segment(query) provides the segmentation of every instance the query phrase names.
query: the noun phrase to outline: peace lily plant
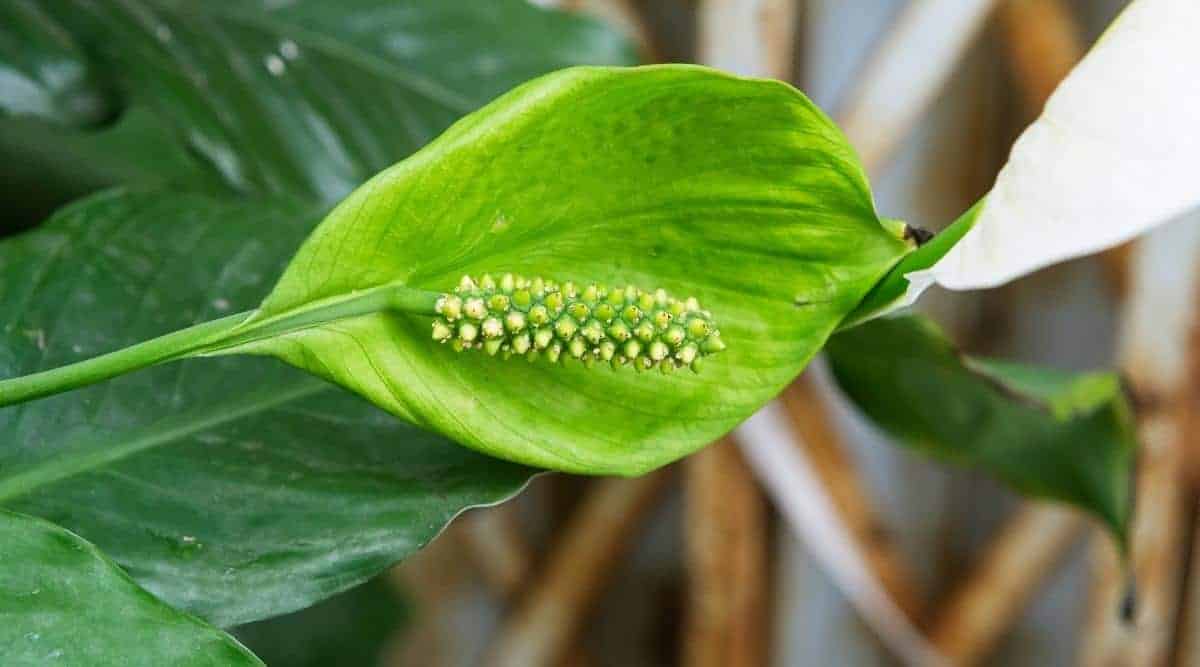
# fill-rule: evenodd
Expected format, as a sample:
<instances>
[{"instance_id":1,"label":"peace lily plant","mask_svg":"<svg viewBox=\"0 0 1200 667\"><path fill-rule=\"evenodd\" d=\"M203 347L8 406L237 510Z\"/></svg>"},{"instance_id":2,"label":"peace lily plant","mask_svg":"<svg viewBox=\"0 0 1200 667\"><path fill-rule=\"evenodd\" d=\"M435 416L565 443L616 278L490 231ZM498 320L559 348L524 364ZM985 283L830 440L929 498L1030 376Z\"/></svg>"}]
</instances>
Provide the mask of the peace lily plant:
<instances>
[{"instance_id":1,"label":"peace lily plant","mask_svg":"<svg viewBox=\"0 0 1200 667\"><path fill-rule=\"evenodd\" d=\"M278 615L359 583L425 542L460 509L508 498L537 468L587 474L639 475L688 455L734 428L777 394L826 345L839 383L867 414L903 439L938 455L981 467L1026 493L1070 502L1097 516L1124 542L1134 447L1130 410L1112 373L1076 375L962 357L933 325L914 317L880 318L935 283L953 289L989 288L1053 263L1114 245L1200 205L1200 89L1195 82L1200 6L1188 0L1135 0L1113 25L1022 136L988 197L931 240L917 227L880 217L856 155L835 125L800 92L781 82L741 78L691 65L567 67L516 86L342 197L350 182L381 167L383 141L407 147L476 104L452 77L434 84L438 58L420 52L385 73L363 65L397 58L364 22L338 23L311 2L261 10L214 2L207 31L250 20L290 37L237 47L266 51L263 102L318 109L319 71L340 71L349 83L345 109L328 113L343 139L333 160L305 127L269 127L187 23L189 11L151 1L144 10L33 9L58 32L54 55L68 64L65 90L41 90L35 80L0 101L9 112L71 121L105 115L96 71L115 73L132 101L113 128L52 137L57 155L94 156L95 180L127 184L80 200L37 229L0 243L0 306L6 322L0 360L0 500L0 615L11 664L37 664L51 653L71 665L112 659L163 665L181 654L226 664L259 664L245 648L215 627ZM513 20L595 38L587 60L624 63L629 51L598 25L505 2ZM380 89L411 113L408 137L371 105ZM144 531L116 520L162 501L173 508ZM295 521L263 521L258 505L297 505ZM922 391L950 396L963 410L911 399ZM188 56L212 69L202 76L164 53ZM188 489L181 500L147 489L166 484ZM267 524L277 544L246 546ZM252 359L276 358L321 380ZM213 254L227 259L209 268L191 260ZM172 150L178 128L186 134L189 150ZM993 417L986 433L965 413ZM337 115L359 105L361 125ZM312 215L340 199L313 229Z\"/></svg>"}]
</instances>

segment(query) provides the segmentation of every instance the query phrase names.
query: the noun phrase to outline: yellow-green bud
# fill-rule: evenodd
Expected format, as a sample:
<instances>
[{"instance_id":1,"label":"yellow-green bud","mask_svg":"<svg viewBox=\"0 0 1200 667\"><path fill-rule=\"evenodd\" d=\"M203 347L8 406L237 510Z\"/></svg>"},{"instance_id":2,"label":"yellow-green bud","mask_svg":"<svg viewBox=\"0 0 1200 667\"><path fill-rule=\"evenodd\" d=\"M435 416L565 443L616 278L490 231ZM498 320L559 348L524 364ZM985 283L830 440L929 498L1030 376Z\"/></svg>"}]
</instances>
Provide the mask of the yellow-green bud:
<instances>
[{"instance_id":1,"label":"yellow-green bud","mask_svg":"<svg viewBox=\"0 0 1200 667\"><path fill-rule=\"evenodd\" d=\"M510 304L510 300L508 296L504 294L498 293L493 295L488 299L487 304L490 310L499 312L508 311Z\"/></svg>"},{"instance_id":2,"label":"yellow-green bud","mask_svg":"<svg viewBox=\"0 0 1200 667\"><path fill-rule=\"evenodd\" d=\"M655 333L655 328L649 319L643 319L634 329L634 334L644 342L649 342L654 339Z\"/></svg>"},{"instance_id":3,"label":"yellow-green bud","mask_svg":"<svg viewBox=\"0 0 1200 667\"><path fill-rule=\"evenodd\" d=\"M526 317L524 313L514 310L505 315L505 326L509 332L519 332L524 329L526 322Z\"/></svg>"},{"instance_id":4,"label":"yellow-green bud","mask_svg":"<svg viewBox=\"0 0 1200 667\"><path fill-rule=\"evenodd\" d=\"M542 328L537 330L534 336L534 343L537 349L544 349L549 346L554 337L553 329L547 328Z\"/></svg>"},{"instance_id":5,"label":"yellow-green bud","mask_svg":"<svg viewBox=\"0 0 1200 667\"><path fill-rule=\"evenodd\" d=\"M483 299L479 298L470 298L465 301L463 311L467 317L478 320L482 320L486 316L488 311Z\"/></svg>"},{"instance_id":6,"label":"yellow-green bud","mask_svg":"<svg viewBox=\"0 0 1200 667\"><path fill-rule=\"evenodd\" d=\"M640 372L657 366L664 375L685 366L698 370L704 357L726 349L709 311L703 310L696 299L676 300L661 289L644 291L632 286L609 290L602 285L589 284L582 288L570 282L560 285L536 276L530 279L508 273L496 279L487 274L476 281L465 275L453 293L443 294L436 300L431 333L434 340L450 344L454 350L481 349L491 355L520 355L531 361L544 357L554 362L573 357L590 367L595 360L609 361L616 368L630 363Z\"/></svg>"},{"instance_id":7,"label":"yellow-green bud","mask_svg":"<svg viewBox=\"0 0 1200 667\"><path fill-rule=\"evenodd\" d=\"M577 301L570 304L566 310L573 318L579 321L584 321L590 316L590 309L586 304L580 301Z\"/></svg>"},{"instance_id":8,"label":"yellow-green bud","mask_svg":"<svg viewBox=\"0 0 1200 667\"><path fill-rule=\"evenodd\" d=\"M461 317L463 303L461 298L455 295L444 295L437 301L436 312L441 315L447 320L452 321Z\"/></svg>"},{"instance_id":9,"label":"yellow-green bud","mask_svg":"<svg viewBox=\"0 0 1200 667\"><path fill-rule=\"evenodd\" d=\"M555 322L554 329L558 337L565 341L574 336L578 329L578 324L568 315L564 315Z\"/></svg>"},{"instance_id":10,"label":"yellow-green bud","mask_svg":"<svg viewBox=\"0 0 1200 667\"><path fill-rule=\"evenodd\" d=\"M549 321L550 317L548 310L544 305L539 304L530 308L529 313L529 321L535 325L542 325Z\"/></svg>"},{"instance_id":11,"label":"yellow-green bud","mask_svg":"<svg viewBox=\"0 0 1200 667\"><path fill-rule=\"evenodd\" d=\"M488 339L496 339L500 337L504 334L504 328L500 320L494 317L489 317L482 322L481 329L483 336Z\"/></svg>"},{"instance_id":12,"label":"yellow-green bud","mask_svg":"<svg viewBox=\"0 0 1200 667\"><path fill-rule=\"evenodd\" d=\"M432 334L433 341L444 342L450 338L453 334L452 329L442 320L438 319L433 321Z\"/></svg>"}]
</instances>

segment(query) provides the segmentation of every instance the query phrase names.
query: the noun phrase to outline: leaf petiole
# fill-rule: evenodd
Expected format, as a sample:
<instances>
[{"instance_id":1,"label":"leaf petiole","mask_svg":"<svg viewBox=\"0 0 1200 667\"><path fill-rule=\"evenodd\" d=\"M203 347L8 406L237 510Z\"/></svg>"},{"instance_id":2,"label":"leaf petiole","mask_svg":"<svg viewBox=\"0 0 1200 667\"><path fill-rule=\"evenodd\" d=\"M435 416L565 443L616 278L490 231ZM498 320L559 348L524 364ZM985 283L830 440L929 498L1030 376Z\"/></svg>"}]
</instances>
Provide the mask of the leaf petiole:
<instances>
[{"instance_id":1,"label":"leaf petiole","mask_svg":"<svg viewBox=\"0 0 1200 667\"><path fill-rule=\"evenodd\" d=\"M387 310L433 316L440 293L417 289L398 284L389 284L342 297L317 302L303 308L268 318L258 319L258 311L246 311L192 326L89 359L44 371L0 381L0 407L12 405L97 383L140 369L189 357L220 353L244 344L334 321Z\"/></svg>"}]
</instances>

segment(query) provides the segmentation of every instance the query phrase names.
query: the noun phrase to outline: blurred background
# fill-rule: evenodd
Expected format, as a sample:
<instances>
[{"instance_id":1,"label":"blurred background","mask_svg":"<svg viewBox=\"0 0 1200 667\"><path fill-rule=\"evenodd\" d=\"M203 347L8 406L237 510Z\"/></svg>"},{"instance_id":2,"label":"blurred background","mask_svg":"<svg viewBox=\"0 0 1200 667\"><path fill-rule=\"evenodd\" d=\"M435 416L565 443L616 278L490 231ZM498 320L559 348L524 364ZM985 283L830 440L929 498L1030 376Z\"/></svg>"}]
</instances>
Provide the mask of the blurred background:
<instances>
[{"instance_id":1,"label":"blurred background","mask_svg":"<svg viewBox=\"0 0 1200 667\"><path fill-rule=\"evenodd\" d=\"M857 610L873 603L837 586L751 474L730 440L643 479L614 480L542 475L509 504L466 512L427 548L372 582L302 612L237 628L235 634L272 667L343 665L853 665L899 665L901 660ZM810 461L846 530L878 581L926 643L958 665L1200 664L1191 624L1186 556L1193 531L1178 455L1145 467L1141 482L1165 495L1140 507L1134 548L1141 595L1132 626L1119 620L1123 581L1110 544L1095 526L1066 510L1021 500L983 476L932 462L889 441L840 398L819 359L782 398L798 434L795 446ZM868 168L880 213L934 230L942 228L987 192L1017 135L1036 116L1049 93L1125 3L1113 0L537 0L548 11L577 12L607 23L625 35L644 62L698 62L745 74L785 79L799 87L843 126ZM1045 270L1001 289L971 294L931 293L920 303L969 352L1069 369L1126 368L1129 300L1154 301L1139 288L1136 250L1124 248ZM15 227L38 220L59 201L39 201L34 193L12 217ZM496 23L497 39L523 39Z\"/></svg>"}]
</instances>

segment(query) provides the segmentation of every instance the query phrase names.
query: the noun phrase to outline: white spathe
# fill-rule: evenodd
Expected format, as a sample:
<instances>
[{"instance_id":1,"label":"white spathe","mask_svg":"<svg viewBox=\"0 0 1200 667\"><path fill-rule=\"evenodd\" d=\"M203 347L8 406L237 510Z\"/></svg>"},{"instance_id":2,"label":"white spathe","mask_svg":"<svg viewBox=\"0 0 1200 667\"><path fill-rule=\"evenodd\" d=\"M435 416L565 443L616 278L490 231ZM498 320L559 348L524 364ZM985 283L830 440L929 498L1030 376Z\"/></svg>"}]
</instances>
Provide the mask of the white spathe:
<instances>
[{"instance_id":1,"label":"white spathe","mask_svg":"<svg viewBox=\"0 0 1200 667\"><path fill-rule=\"evenodd\" d=\"M974 227L933 268L908 274L910 285L906 300L909 304L931 283L958 290L994 287L1041 268L1117 245L1200 205L1200 0L1134 0L1051 96L1041 116L1020 136L988 197Z\"/></svg>"}]
</instances>

